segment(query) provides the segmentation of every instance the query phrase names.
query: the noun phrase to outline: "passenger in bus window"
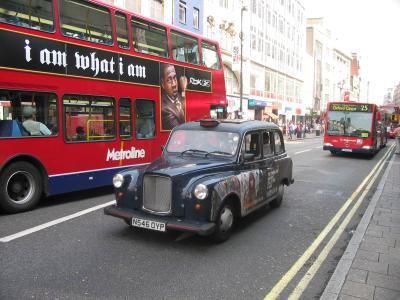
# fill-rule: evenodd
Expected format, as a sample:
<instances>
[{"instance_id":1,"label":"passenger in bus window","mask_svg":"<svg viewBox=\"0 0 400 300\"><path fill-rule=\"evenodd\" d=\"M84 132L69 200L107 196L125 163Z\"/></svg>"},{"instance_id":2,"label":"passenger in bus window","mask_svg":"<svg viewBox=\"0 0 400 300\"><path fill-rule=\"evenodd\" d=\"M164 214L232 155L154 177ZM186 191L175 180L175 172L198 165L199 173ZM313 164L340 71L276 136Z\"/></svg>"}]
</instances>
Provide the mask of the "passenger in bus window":
<instances>
[{"instance_id":1,"label":"passenger in bus window","mask_svg":"<svg viewBox=\"0 0 400 300\"><path fill-rule=\"evenodd\" d=\"M161 64L161 68L160 72L161 76L162 98L162 130L171 130L176 126L185 122L185 92L187 85L187 78L184 76L180 76L180 78L177 78L177 73L174 65L168 64ZM181 93L178 91L180 87Z\"/></svg>"},{"instance_id":2,"label":"passenger in bus window","mask_svg":"<svg viewBox=\"0 0 400 300\"><path fill-rule=\"evenodd\" d=\"M81 141L86 140L86 136L84 130L85 129L81 126L77 126L79 127L76 127L76 133L75 138L77 141Z\"/></svg>"},{"instance_id":3,"label":"passenger in bus window","mask_svg":"<svg viewBox=\"0 0 400 300\"><path fill-rule=\"evenodd\" d=\"M35 111L35 107L26 106L24 107L23 108L23 113L24 119L23 126L30 134L31 135L50 135L52 134L48 127L42 123L34 120Z\"/></svg>"}]
</instances>

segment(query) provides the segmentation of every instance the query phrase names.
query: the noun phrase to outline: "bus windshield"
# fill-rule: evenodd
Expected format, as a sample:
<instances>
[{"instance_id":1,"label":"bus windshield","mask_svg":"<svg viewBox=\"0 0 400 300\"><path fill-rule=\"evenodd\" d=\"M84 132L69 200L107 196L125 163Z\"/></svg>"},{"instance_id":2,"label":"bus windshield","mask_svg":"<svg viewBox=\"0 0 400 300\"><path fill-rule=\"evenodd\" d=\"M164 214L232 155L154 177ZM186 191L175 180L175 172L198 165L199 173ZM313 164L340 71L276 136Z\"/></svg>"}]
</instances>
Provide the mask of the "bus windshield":
<instances>
[{"instance_id":1,"label":"bus windshield","mask_svg":"<svg viewBox=\"0 0 400 300\"><path fill-rule=\"evenodd\" d=\"M329 112L328 121L327 134L334 136L351 136L363 138L368 138L371 134L372 123L373 119L372 117L372 113L358 112L332 111Z\"/></svg>"}]
</instances>

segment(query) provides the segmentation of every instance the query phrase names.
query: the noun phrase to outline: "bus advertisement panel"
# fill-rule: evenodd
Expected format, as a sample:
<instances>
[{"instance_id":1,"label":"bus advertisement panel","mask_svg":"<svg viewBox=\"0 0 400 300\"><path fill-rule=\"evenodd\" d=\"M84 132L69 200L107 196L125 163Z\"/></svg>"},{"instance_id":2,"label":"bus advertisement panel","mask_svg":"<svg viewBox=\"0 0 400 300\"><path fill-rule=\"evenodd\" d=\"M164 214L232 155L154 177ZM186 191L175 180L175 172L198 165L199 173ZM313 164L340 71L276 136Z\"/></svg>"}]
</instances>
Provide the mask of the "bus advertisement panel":
<instances>
[{"instance_id":1,"label":"bus advertisement panel","mask_svg":"<svg viewBox=\"0 0 400 300\"><path fill-rule=\"evenodd\" d=\"M373 154L386 145L386 139L383 125L381 122L381 117L377 105L368 103L338 102L332 102L328 104L326 116L326 125L324 139L323 149L328 150L333 154L343 152Z\"/></svg>"},{"instance_id":2,"label":"bus advertisement panel","mask_svg":"<svg viewBox=\"0 0 400 300\"><path fill-rule=\"evenodd\" d=\"M0 38L3 42L0 54L0 208L8 212L18 212L33 208L43 195L52 195L108 185L112 184L112 176L123 168L147 164L158 157L171 129L180 123L211 117L223 118L226 110L226 98L223 66L218 44L211 40L97 1L77 0L37 0L14 3L9 1L0 1Z\"/></svg>"}]
</instances>

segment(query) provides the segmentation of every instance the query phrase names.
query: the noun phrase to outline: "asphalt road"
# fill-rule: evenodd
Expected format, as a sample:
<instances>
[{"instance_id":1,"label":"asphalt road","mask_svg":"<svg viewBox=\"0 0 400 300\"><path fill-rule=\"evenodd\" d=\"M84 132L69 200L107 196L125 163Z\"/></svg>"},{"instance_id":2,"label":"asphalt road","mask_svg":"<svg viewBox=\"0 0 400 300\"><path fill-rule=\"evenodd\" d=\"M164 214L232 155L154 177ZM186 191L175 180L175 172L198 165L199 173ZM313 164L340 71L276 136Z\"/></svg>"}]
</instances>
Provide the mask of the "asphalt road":
<instances>
[{"instance_id":1,"label":"asphalt road","mask_svg":"<svg viewBox=\"0 0 400 300\"><path fill-rule=\"evenodd\" d=\"M289 154L293 157L295 183L285 190L284 202L279 209L262 209L239 221L230 240L222 244L213 244L208 239L195 236L183 237L175 233L160 233L131 228L118 219L103 215L103 209L97 210L0 244L0 299L263 299L276 285L308 248L386 152L387 147L372 158L345 155L333 156L328 152L322 150L322 138L316 138L290 142L286 144ZM12 215L0 214L0 239L25 230L113 200L112 189L109 188L48 198L34 211ZM318 299L349 239L368 202L367 196L361 207L303 294L303 299ZM286 282L280 298L286 299L323 247L324 241L290 281Z\"/></svg>"}]
</instances>

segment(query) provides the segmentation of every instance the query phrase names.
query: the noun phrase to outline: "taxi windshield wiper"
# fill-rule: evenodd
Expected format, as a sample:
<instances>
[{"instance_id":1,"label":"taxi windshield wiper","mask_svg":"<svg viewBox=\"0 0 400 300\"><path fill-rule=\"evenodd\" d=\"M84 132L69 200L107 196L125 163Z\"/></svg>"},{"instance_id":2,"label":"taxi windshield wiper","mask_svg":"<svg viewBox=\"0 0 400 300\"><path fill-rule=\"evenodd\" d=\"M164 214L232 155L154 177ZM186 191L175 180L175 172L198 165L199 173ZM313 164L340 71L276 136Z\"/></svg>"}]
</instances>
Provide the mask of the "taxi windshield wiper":
<instances>
[{"instance_id":1,"label":"taxi windshield wiper","mask_svg":"<svg viewBox=\"0 0 400 300\"><path fill-rule=\"evenodd\" d=\"M212 151L210 152L209 152L205 155L206 157L210 154L223 155L227 155L231 156L232 154L227 152L221 151Z\"/></svg>"},{"instance_id":2,"label":"taxi windshield wiper","mask_svg":"<svg viewBox=\"0 0 400 300\"><path fill-rule=\"evenodd\" d=\"M187 149L180 153L181 156L184 156L182 155L188 152L201 153L205 153L207 156L207 151L195 149Z\"/></svg>"}]
</instances>

